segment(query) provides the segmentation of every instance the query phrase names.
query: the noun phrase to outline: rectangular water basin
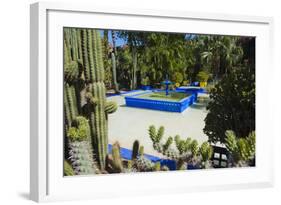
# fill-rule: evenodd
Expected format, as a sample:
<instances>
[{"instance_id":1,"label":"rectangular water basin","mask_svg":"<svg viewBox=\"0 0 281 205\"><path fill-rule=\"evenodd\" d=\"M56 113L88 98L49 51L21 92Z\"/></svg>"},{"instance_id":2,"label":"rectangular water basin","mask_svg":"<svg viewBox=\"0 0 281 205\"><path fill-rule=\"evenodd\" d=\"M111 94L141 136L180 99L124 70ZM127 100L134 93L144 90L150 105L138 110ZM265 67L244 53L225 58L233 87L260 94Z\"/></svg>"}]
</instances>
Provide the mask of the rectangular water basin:
<instances>
[{"instance_id":1,"label":"rectangular water basin","mask_svg":"<svg viewBox=\"0 0 281 205\"><path fill-rule=\"evenodd\" d=\"M182 112L196 101L196 94L194 93L179 92L173 91L169 91L169 96L165 96L165 91L147 91L142 93L130 96L126 96L125 98L126 106L132 107L149 109L165 111L172 112Z\"/></svg>"}]
</instances>

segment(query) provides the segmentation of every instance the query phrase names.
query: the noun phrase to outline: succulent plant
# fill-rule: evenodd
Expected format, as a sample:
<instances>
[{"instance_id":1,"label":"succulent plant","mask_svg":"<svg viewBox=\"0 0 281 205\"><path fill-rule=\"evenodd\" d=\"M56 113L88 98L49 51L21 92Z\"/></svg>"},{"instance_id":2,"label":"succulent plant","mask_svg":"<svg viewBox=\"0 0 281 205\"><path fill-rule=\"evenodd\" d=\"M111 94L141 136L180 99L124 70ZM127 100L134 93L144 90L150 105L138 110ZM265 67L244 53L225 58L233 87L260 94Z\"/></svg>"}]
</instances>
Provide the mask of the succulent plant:
<instances>
[{"instance_id":1,"label":"succulent plant","mask_svg":"<svg viewBox=\"0 0 281 205\"><path fill-rule=\"evenodd\" d=\"M203 162L205 162L211 159L213 153L213 149L211 145L207 142L203 142L201 145L200 149L199 151L202 158Z\"/></svg>"},{"instance_id":2,"label":"succulent plant","mask_svg":"<svg viewBox=\"0 0 281 205\"><path fill-rule=\"evenodd\" d=\"M75 175L75 173L71 165L65 160L64 161L64 176L71 176Z\"/></svg>"},{"instance_id":3,"label":"succulent plant","mask_svg":"<svg viewBox=\"0 0 281 205\"><path fill-rule=\"evenodd\" d=\"M122 172L123 170L123 165L120 153L120 146L118 142L115 142L112 147L112 152L113 164L112 164L115 171L118 172Z\"/></svg>"},{"instance_id":4,"label":"succulent plant","mask_svg":"<svg viewBox=\"0 0 281 205\"><path fill-rule=\"evenodd\" d=\"M139 153L139 141L137 140L135 140L133 144L132 155L132 160L134 160L138 157Z\"/></svg>"},{"instance_id":5,"label":"succulent plant","mask_svg":"<svg viewBox=\"0 0 281 205\"><path fill-rule=\"evenodd\" d=\"M144 153L144 147L142 146L140 146L139 152L139 156L134 161L134 167L140 172L144 172L153 171L154 167L154 163L152 163L149 159L145 158Z\"/></svg>"},{"instance_id":6,"label":"succulent plant","mask_svg":"<svg viewBox=\"0 0 281 205\"><path fill-rule=\"evenodd\" d=\"M108 101L110 102L106 102L105 107L105 112L108 114L114 113L117 109L118 107L117 103L113 101Z\"/></svg>"},{"instance_id":7,"label":"succulent plant","mask_svg":"<svg viewBox=\"0 0 281 205\"><path fill-rule=\"evenodd\" d=\"M229 130L225 132L226 137L225 142L226 147L230 154L230 163L232 163L236 166L246 166L250 163L248 162L255 157L255 133L254 131L250 132L248 136L245 138L238 138L234 132L230 130Z\"/></svg>"},{"instance_id":8,"label":"succulent plant","mask_svg":"<svg viewBox=\"0 0 281 205\"><path fill-rule=\"evenodd\" d=\"M199 168L200 160L207 162L210 158L210 155L212 155L212 149L211 145L207 142L203 143L199 149L199 145L197 141L190 138L182 139L178 134L173 138L169 137L163 142L164 131L164 127L160 127L157 132L155 126L149 126L149 136L153 143L153 148L160 153L164 155L168 158L175 160L177 164L177 169L186 169L188 163L189 163ZM176 151L172 145L173 143L175 143ZM199 157L199 153L204 156ZM206 164L208 163L203 163Z\"/></svg>"},{"instance_id":9,"label":"succulent plant","mask_svg":"<svg viewBox=\"0 0 281 205\"><path fill-rule=\"evenodd\" d=\"M67 159L70 161L74 171L76 175L83 175L94 174L98 172L95 162L94 162L92 153L91 144L90 145L89 141L75 141L73 142L69 142L69 156L71 156Z\"/></svg>"},{"instance_id":10,"label":"succulent plant","mask_svg":"<svg viewBox=\"0 0 281 205\"><path fill-rule=\"evenodd\" d=\"M160 162L156 162L154 165L154 171L161 171L161 163Z\"/></svg>"}]
</instances>

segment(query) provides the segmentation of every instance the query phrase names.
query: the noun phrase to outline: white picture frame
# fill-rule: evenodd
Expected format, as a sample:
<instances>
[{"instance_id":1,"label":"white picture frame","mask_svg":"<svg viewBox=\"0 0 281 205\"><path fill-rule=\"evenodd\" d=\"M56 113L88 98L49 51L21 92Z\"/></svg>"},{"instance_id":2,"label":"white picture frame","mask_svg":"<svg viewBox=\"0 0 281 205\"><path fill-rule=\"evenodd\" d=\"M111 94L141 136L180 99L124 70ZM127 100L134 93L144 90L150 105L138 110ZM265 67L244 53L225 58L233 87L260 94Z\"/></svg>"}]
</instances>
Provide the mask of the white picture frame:
<instances>
[{"instance_id":1,"label":"white picture frame","mask_svg":"<svg viewBox=\"0 0 281 205\"><path fill-rule=\"evenodd\" d=\"M31 4L30 27L30 75L31 79L30 88L30 117L31 121L30 134L30 198L36 202L57 200L90 199L105 197L166 193L175 193L193 191L215 190L239 188L266 187L273 185L273 162L272 158L273 138L270 123L273 114L262 108L270 105L268 87L263 86L262 82L270 79L268 69L271 69L273 37L273 19L269 17L245 16L205 13L186 12L178 11L145 10L118 8L98 8L94 5L66 3L43 3ZM128 174L81 177L63 177L63 149L62 124L60 120L62 116L62 75L63 71L62 56L63 49L62 36L62 30L63 26L78 27L138 30L215 34L256 36L256 125L257 129L256 162L256 168L242 168L202 170L136 174ZM119 185L112 187L113 183Z\"/></svg>"}]
</instances>

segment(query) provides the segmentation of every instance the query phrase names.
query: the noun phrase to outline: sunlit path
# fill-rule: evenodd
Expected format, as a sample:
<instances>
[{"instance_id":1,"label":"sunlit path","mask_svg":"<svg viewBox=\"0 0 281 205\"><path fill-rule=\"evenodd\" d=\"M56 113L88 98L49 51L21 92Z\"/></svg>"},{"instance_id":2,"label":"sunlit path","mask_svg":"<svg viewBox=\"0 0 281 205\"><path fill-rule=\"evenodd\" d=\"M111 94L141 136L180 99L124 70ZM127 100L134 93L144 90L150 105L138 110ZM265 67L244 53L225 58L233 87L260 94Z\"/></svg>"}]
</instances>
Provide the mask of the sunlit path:
<instances>
[{"instance_id":1,"label":"sunlit path","mask_svg":"<svg viewBox=\"0 0 281 205\"><path fill-rule=\"evenodd\" d=\"M189 137L196 140L200 143L207 140L207 136L203 133L203 129L205 125L204 120L207 114L206 108L204 103L199 102L186 109L183 113L179 113L167 112L152 110L136 108L126 107L124 97L126 95L131 95L129 94L125 94L123 95L110 97L110 100L117 102L119 106L117 111L109 116L109 124L108 128L109 136L109 143L114 143L115 141L119 141L121 146L127 148L131 149L132 145L135 140L139 140L141 145L144 145L145 151L146 153L160 156L152 147L152 143L149 137L148 132L148 127L151 125L155 125L157 127L161 126L161 125L165 127L165 137L174 136L178 134L184 138ZM201 96L207 94L199 94L199 98Z\"/></svg>"}]
</instances>

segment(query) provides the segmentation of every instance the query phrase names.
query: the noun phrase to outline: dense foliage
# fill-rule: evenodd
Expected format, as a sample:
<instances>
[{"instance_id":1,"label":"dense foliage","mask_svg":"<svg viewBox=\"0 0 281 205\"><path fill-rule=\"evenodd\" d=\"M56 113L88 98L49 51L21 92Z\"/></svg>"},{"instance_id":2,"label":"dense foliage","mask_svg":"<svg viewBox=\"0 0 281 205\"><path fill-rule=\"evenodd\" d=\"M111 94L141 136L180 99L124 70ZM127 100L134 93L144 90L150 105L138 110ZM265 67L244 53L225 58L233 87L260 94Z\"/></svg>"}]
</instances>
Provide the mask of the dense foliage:
<instances>
[{"instance_id":1,"label":"dense foliage","mask_svg":"<svg viewBox=\"0 0 281 205\"><path fill-rule=\"evenodd\" d=\"M211 100L207 107L208 111L209 111L205 120L205 125L204 132L208 135L210 142L218 142L225 143L225 130L233 130L239 138L245 138L250 132L255 130L255 73L254 69L247 65L245 65L238 68L234 69L225 77L220 80L210 94L210 98Z\"/></svg>"},{"instance_id":2,"label":"dense foliage","mask_svg":"<svg viewBox=\"0 0 281 205\"><path fill-rule=\"evenodd\" d=\"M121 46L115 46L115 38L112 37L112 49L109 45L109 51L114 53L116 59L116 63L111 62L113 69L115 64L119 84L122 89L135 89L148 82L151 86L156 87L167 77L179 85L184 84L184 82L204 81L205 82L212 79L216 82L224 76L231 72L232 68L238 65L245 59L252 63L254 57L252 51L249 47L253 47L254 43L251 38L228 36L197 35L168 33L120 31L104 32L105 35L112 33L120 39L124 40L125 44ZM108 37L104 36L105 41L109 44ZM117 83L107 83L109 87Z\"/></svg>"}]
</instances>

